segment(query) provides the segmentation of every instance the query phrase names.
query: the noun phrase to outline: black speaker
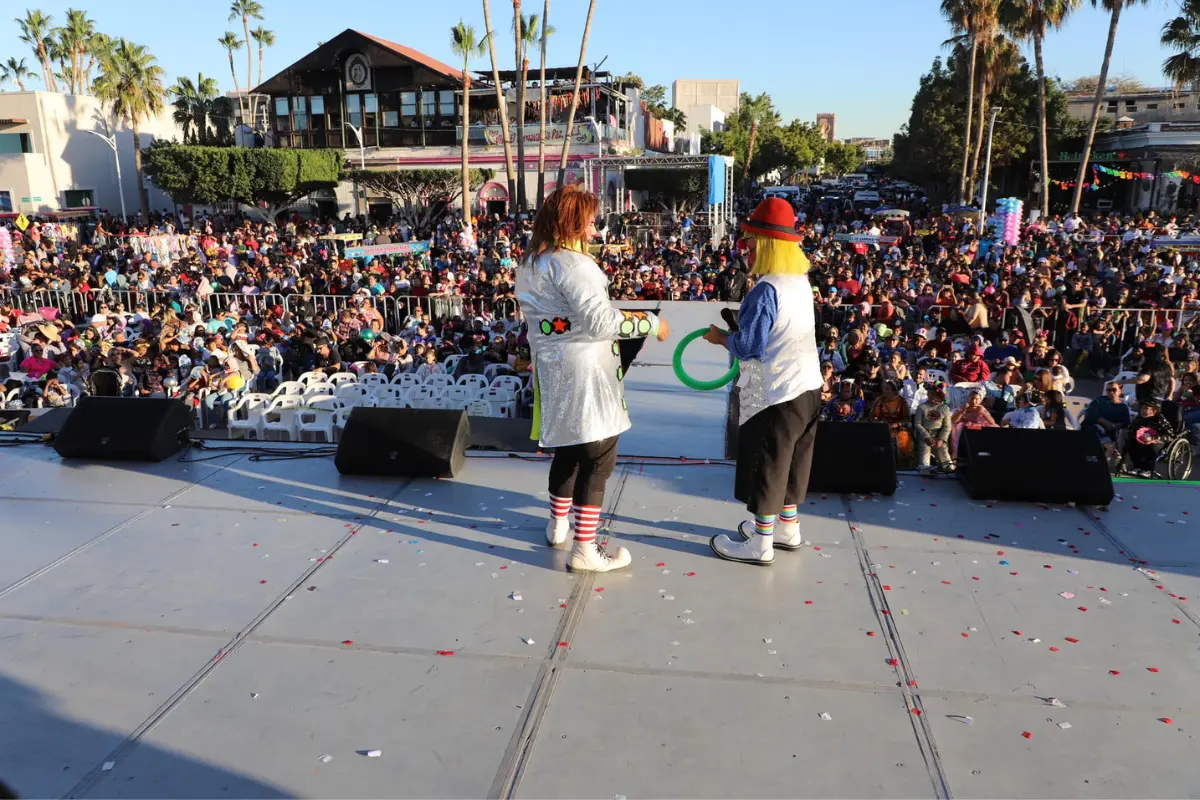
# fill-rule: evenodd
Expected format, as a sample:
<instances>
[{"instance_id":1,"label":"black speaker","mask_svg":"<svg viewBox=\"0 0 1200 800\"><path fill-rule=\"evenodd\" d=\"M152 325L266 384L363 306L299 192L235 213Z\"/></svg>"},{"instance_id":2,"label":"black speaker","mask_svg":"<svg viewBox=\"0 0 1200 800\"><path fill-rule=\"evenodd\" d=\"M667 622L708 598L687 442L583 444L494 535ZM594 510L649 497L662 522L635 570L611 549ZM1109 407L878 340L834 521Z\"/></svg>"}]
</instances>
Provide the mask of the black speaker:
<instances>
[{"instance_id":1,"label":"black speaker","mask_svg":"<svg viewBox=\"0 0 1200 800\"><path fill-rule=\"evenodd\" d=\"M465 452L470 436L466 411L454 410L355 407L348 418L339 442L335 460L338 471L345 474L452 478L460 472L465 462Z\"/></svg>"},{"instance_id":2,"label":"black speaker","mask_svg":"<svg viewBox=\"0 0 1200 800\"><path fill-rule=\"evenodd\" d=\"M158 462L174 454L187 445L187 432L193 424L193 413L183 401L170 399L128 398L83 396L66 419L54 440L54 448L62 458L108 459Z\"/></svg>"},{"instance_id":3,"label":"black speaker","mask_svg":"<svg viewBox=\"0 0 1200 800\"><path fill-rule=\"evenodd\" d=\"M874 493L888 495L894 494L898 485L894 452L888 425L884 423L847 423L823 421L818 423L808 488L809 492L840 493Z\"/></svg>"},{"instance_id":4,"label":"black speaker","mask_svg":"<svg viewBox=\"0 0 1200 800\"><path fill-rule=\"evenodd\" d=\"M1108 505L1114 497L1114 490L1103 448L1097 438L1083 431L1037 430L1001 428L965 429L959 444L958 456L961 479L971 498L1090 505Z\"/></svg>"}]
</instances>

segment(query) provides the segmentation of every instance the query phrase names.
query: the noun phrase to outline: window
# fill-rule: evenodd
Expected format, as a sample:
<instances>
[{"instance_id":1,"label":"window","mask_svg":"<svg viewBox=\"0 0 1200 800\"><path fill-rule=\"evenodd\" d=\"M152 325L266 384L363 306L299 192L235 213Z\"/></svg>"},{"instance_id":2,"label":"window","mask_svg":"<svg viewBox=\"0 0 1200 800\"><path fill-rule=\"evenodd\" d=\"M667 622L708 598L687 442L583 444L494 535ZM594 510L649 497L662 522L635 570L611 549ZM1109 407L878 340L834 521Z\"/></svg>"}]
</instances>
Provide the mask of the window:
<instances>
[{"instance_id":1,"label":"window","mask_svg":"<svg viewBox=\"0 0 1200 800\"><path fill-rule=\"evenodd\" d=\"M400 92L400 106L401 124L405 127L413 127L417 125L417 92L410 91Z\"/></svg>"},{"instance_id":2,"label":"window","mask_svg":"<svg viewBox=\"0 0 1200 800\"><path fill-rule=\"evenodd\" d=\"M79 208L93 206L93 192L90 190L66 190L64 193L64 203L67 208Z\"/></svg>"},{"instance_id":3,"label":"window","mask_svg":"<svg viewBox=\"0 0 1200 800\"><path fill-rule=\"evenodd\" d=\"M372 129L376 127L378 118L378 96L374 94L363 95L364 103L364 125Z\"/></svg>"},{"instance_id":4,"label":"window","mask_svg":"<svg viewBox=\"0 0 1200 800\"><path fill-rule=\"evenodd\" d=\"M309 99L310 109L313 116L320 116L325 114L324 101L323 96L311 96Z\"/></svg>"},{"instance_id":5,"label":"window","mask_svg":"<svg viewBox=\"0 0 1200 800\"><path fill-rule=\"evenodd\" d=\"M289 113L289 105L287 97L277 97L274 102L275 104L275 113L277 117L286 117Z\"/></svg>"},{"instance_id":6,"label":"window","mask_svg":"<svg viewBox=\"0 0 1200 800\"><path fill-rule=\"evenodd\" d=\"M383 127L390 128L395 128L399 127L399 113L395 111L385 111L383 114Z\"/></svg>"},{"instance_id":7,"label":"window","mask_svg":"<svg viewBox=\"0 0 1200 800\"><path fill-rule=\"evenodd\" d=\"M1148 103L1145 109L1149 111L1152 110L1157 110L1159 106L1158 103Z\"/></svg>"},{"instance_id":8,"label":"window","mask_svg":"<svg viewBox=\"0 0 1200 800\"><path fill-rule=\"evenodd\" d=\"M356 127L361 127L362 123L361 104L361 96L356 94L346 95L347 115L347 122Z\"/></svg>"},{"instance_id":9,"label":"window","mask_svg":"<svg viewBox=\"0 0 1200 800\"><path fill-rule=\"evenodd\" d=\"M1173 103L1173 110L1184 110L1186 107L1186 102L1182 101L1178 101Z\"/></svg>"},{"instance_id":10,"label":"window","mask_svg":"<svg viewBox=\"0 0 1200 800\"><path fill-rule=\"evenodd\" d=\"M440 115L444 117L452 117L456 116L455 93L451 90L442 90L438 92L438 110Z\"/></svg>"},{"instance_id":11,"label":"window","mask_svg":"<svg viewBox=\"0 0 1200 800\"><path fill-rule=\"evenodd\" d=\"M295 131L308 131L307 98L302 96L292 98L293 109L294 127Z\"/></svg>"},{"instance_id":12,"label":"window","mask_svg":"<svg viewBox=\"0 0 1200 800\"><path fill-rule=\"evenodd\" d=\"M1138 111L1138 107L1136 103L1128 102L1126 104L1126 111L1130 113L1135 113Z\"/></svg>"},{"instance_id":13,"label":"window","mask_svg":"<svg viewBox=\"0 0 1200 800\"><path fill-rule=\"evenodd\" d=\"M32 153L30 134L25 133L5 133L0 135L0 154Z\"/></svg>"},{"instance_id":14,"label":"window","mask_svg":"<svg viewBox=\"0 0 1200 800\"><path fill-rule=\"evenodd\" d=\"M437 104L436 92L432 91L421 91L422 115L426 118L436 116Z\"/></svg>"},{"instance_id":15,"label":"window","mask_svg":"<svg viewBox=\"0 0 1200 800\"><path fill-rule=\"evenodd\" d=\"M1109 101L1107 107L1107 113L1117 113L1118 108L1117 101Z\"/></svg>"},{"instance_id":16,"label":"window","mask_svg":"<svg viewBox=\"0 0 1200 800\"><path fill-rule=\"evenodd\" d=\"M11 213L13 210L11 193L8 191L0 191L0 213Z\"/></svg>"}]
</instances>

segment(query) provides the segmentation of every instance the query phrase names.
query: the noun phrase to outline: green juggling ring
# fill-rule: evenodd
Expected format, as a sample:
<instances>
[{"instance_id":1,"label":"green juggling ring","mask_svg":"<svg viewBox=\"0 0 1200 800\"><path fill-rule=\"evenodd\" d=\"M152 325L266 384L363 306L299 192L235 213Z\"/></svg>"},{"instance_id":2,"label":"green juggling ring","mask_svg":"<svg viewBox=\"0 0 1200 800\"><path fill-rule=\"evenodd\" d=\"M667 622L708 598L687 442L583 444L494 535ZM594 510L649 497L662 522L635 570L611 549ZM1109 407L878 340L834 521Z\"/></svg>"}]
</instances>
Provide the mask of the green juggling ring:
<instances>
[{"instance_id":1,"label":"green juggling ring","mask_svg":"<svg viewBox=\"0 0 1200 800\"><path fill-rule=\"evenodd\" d=\"M707 381L702 381L694 379L684 371L682 360L684 351L691 342L702 337L708 332L707 328L694 331L686 335L680 342L675 350L673 358L673 368L676 376L682 384L693 389L706 391L718 389L723 387L738 377L739 373L739 365L735 359L730 371L718 379Z\"/></svg>"}]
</instances>

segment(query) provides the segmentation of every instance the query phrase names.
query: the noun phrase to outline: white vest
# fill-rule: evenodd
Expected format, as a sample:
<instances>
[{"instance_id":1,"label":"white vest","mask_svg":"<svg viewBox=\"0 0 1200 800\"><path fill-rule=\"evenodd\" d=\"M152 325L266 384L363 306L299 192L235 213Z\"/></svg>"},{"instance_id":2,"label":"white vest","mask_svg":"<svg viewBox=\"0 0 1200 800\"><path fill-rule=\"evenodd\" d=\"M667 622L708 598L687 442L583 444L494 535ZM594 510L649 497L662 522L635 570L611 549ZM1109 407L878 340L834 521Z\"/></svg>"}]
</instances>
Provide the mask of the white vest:
<instances>
[{"instance_id":1,"label":"white vest","mask_svg":"<svg viewBox=\"0 0 1200 800\"><path fill-rule=\"evenodd\" d=\"M806 275L768 275L759 280L773 286L777 294L778 314L769 334L762 360L741 361L739 426L766 408L792 400L807 391L821 388L823 384L816 341L814 306L812 290Z\"/></svg>"}]
</instances>

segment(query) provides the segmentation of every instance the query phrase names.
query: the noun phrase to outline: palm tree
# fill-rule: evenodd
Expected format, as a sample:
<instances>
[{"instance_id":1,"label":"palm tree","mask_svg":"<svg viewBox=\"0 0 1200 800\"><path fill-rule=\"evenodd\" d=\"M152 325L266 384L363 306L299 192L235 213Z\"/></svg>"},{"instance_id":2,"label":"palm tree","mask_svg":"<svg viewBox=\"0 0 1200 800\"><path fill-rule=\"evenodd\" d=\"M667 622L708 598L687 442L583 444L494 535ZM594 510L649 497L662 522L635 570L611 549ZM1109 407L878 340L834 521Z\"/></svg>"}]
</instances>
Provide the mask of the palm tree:
<instances>
[{"instance_id":1,"label":"palm tree","mask_svg":"<svg viewBox=\"0 0 1200 800\"><path fill-rule=\"evenodd\" d=\"M540 40L540 71L539 86L540 92L539 115L539 150L537 192L536 204L539 211L543 202L545 193L545 163L547 114L546 57L547 38L552 30L548 24L550 0L544 0L544 5L542 17L542 30Z\"/></svg>"},{"instance_id":2,"label":"palm tree","mask_svg":"<svg viewBox=\"0 0 1200 800\"><path fill-rule=\"evenodd\" d=\"M100 75L95 83L96 97L109 105L113 116L128 123L132 128L134 143L134 160L138 191L143 219L149 220L148 198L145 191L139 128L141 122L162 112L164 96L163 82L164 71L145 47L119 38L101 63Z\"/></svg>"},{"instance_id":3,"label":"palm tree","mask_svg":"<svg viewBox=\"0 0 1200 800\"><path fill-rule=\"evenodd\" d=\"M110 37L102 33L94 33L88 40L86 44L86 50L88 61L83 70L84 92L90 94L93 90L92 86L93 82L92 69L98 62L102 60L105 54L111 51L113 43Z\"/></svg>"},{"instance_id":4,"label":"palm tree","mask_svg":"<svg viewBox=\"0 0 1200 800\"><path fill-rule=\"evenodd\" d=\"M1181 0L1179 14L1163 26L1160 41L1162 45L1175 51L1175 54L1167 58L1163 64L1163 73L1178 88L1200 81L1200 0Z\"/></svg>"},{"instance_id":5,"label":"palm tree","mask_svg":"<svg viewBox=\"0 0 1200 800\"><path fill-rule=\"evenodd\" d=\"M252 127L256 117L255 101L251 92L253 85L251 38L249 23L250 18L263 19L263 6L255 0L231 0L229 22L241 17L243 23L245 35L244 42L247 49L247 92L246 105Z\"/></svg>"},{"instance_id":6,"label":"palm tree","mask_svg":"<svg viewBox=\"0 0 1200 800\"><path fill-rule=\"evenodd\" d=\"M183 75L166 91L175 97L173 118L183 129L185 143L190 138L193 143L201 145L211 144L210 118L216 118L215 102L220 95L216 80L199 73L195 82Z\"/></svg>"},{"instance_id":7,"label":"palm tree","mask_svg":"<svg viewBox=\"0 0 1200 800\"><path fill-rule=\"evenodd\" d=\"M189 77L183 76L177 78L176 83L167 89L168 93L174 96L173 105L175 109L172 115L173 119L182 129L184 143L198 143L192 133L192 127L195 123L196 109L199 102L198 92L195 85Z\"/></svg>"},{"instance_id":8,"label":"palm tree","mask_svg":"<svg viewBox=\"0 0 1200 800\"><path fill-rule=\"evenodd\" d=\"M95 23L87 16L87 12L75 9L68 9L66 22L64 26L58 29L59 42L68 63L68 84L70 92L74 94L83 94L86 88L84 57L88 52L92 37L96 34Z\"/></svg>"},{"instance_id":9,"label":"palm tree","mask_svg":"<svg viewBox=\"0 0 1200 800\"><path fill-rule=\"evenodd\" d=\"M461 161L462 177L462 200L464 224L469 228L471 224L470 210L471 206L469 160L470 95L471 81L469 66L472 57L482 56L486 50L487 42L477 40L477 35L474 28L465 24L461 18L459 23L451 29L451 50L463 59L463 84Z\"/></svg>"},{"instance_id":10,"label":"palm tree","mask_svg":"<svg viewBox=\"0 0 1200 800\"><path fill-rule=\"evenodd\" d=\"M5 63L0 65L0 83L10 81L14 82L17 86L19 91L25 91L24 80L37 77L37 74L28 69L25 65L26 59L22 57L19 61L14 57L9 57Z\"/></svg>"},{"instance_id":11,"label":"palm tree","mask_svg":"<svg viewBox=\"0 0 1200 800\"><path fill-rule=\"evenodd\" d=\"M516 203L516 181L514 167L509 124L505 97L499 76L499 72L495 49L495 39L490 21L490 11L489 0L483 0L483 9L486 31L485 40L488 44L492 68L494 84L501 123L509 197L510 203Z\"/></svg>"},{"instance_id":12,"label":"palm tree","mask_svg":"<svg viewBox=\"0 0 1200 800\"><path fill-rule=\"evenodd\" d=\"M515 54L515 71L514 86L516 91L517 119L517 210L524 211L527 207L525 179L524 136L525 102L526 83L523 79L522 64L525 41L525 19L521 12L521 0L512 0L514 21L513 26Z\"/></svg>"},{"instance_id":13,"label":"palm tree","mask_svg":"<svg viewBox=\"0 0 1200 800\"><path fill-rule=\"evenodd\" d=\"M1047 218L1049 213L1049 168L1045 78L1043 54L1043 42L1047 29L1060 29L1067 15L1078 7L1082 0L1001 0L999 12L1000 25L1015 38L1028 40L1033 42L1038 89L1038 102L1041 210L1043 218Z\"/></svg>"},{"instance_id":14,"label":"palm tree","mask_svg":"<svg viewBox=\"0 0 1200 800\"><path fill-rule=\"evenodd\" d=\"M1121 14L1125 7L1137 4L1147 5L1150 0L1090 0L1093 7L1101 6L1110 13L1110 21L1104 57L1098 80L1088 129L1086 134L1070 210L1072 214L1077 214L1081 202L1083 188L1099 118L1101 104L1106 87L1111 58Z\"/></svg>"},{"instance_id":15,"label":"palm tree","mask_svg":"<svg viewBox=\"0 0 1200 800\"><path fill-rule=\"evenodd\" d=\"M567 133L564 137L557 177L557 184L560 188L565 185L566 171L574 122L574 116L577 110L588 41L590 36L590 29L594 14L596 0L590 0L584 29L581 39L581 44L575 81L568 115L566 121Z\"/></svg>"},{"instance_id":16,"label":"palm tree","mask_svg":"<svg viewBox=\"0 0 1200 800\"><path fill-rule=\"evenodd\" d=\"M964 44L969 42L969 53L967 83L967 102L962 162L959 189L959 199L964 202L967 198L969 166L971 150L972 126L978 50L980 43L988 39L996 26L997 0L942 0L941 11L948 19L953 30L958 34L957 41Z\"/></svg>"},{"instance_id":17,"label":"palm tree","mask_svg":"<svg viewBox=\"0 0 1200 800\"><path fill-rule=\"evenodd\" d=\"M242 43L233 32L227 31L218 41L220 45L227 50L230 69L234 84L235 90L238 94L238 106L243 120L247 120L247 114L244 105L244 99L240 93L240 89L234 65L234 51L242 48Z\"/></svg>"},{"instance_id":18,"label":"palm tree","mask_svg":"<svg viewBox=\"0 0 1200 800\"><path fill-rule=\"evenodd\" d=\"M52 33L52 17L39 10L27 10L24 18L15 19L21 31L20 40L32 48L42 67L43 82L47 91L57 92L57 86L54 80L54 71L49 56L49 39Z\"/></svg>"},{"instance_id":19,"label":"palm tree","mask_svg":"<svg viewBox=\"0 0 1200 800\"><path fill-rule=\"evenodd\" d=\"M979 83L977 89L978 99L975 132L975 142L968 182L969 196L972 202L976 194L977 181L981 179L979 164L984 148L983 139L989 94L1003 83L1016 69L1020 60L1020 49L1009 39L993 29L991 36L986 42L981 42L979 53L980 63L977 69Z\"/></svg>"},{"instance_id":20,"label":"palm tree","mask_svg":"<svg viewBox=\"0 0 1200 800\"><path fill-rule=\"evenodd\" d=\"M258 46L258 79L254 86L261 85L263 78L263 66L264 48L273 46L275 42L275 36L273 32L264 28L261 25L249 33Z\"/></svg>"}]
</instances>

